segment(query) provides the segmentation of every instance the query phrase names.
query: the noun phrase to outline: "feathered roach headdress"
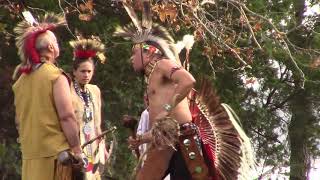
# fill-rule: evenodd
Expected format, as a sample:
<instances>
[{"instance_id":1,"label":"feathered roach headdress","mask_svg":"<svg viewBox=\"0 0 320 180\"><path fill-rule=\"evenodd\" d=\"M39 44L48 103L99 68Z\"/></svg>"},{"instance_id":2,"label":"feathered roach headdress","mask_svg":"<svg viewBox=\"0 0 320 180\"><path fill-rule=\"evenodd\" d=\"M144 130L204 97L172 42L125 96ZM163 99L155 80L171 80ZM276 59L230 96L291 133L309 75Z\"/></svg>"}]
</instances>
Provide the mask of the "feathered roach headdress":
<instances>
[{"instance_id":1,"label":"feathered roach headdress","mask_svg":"<svg viewBox=\"0 0 320 180\"><path fill-rule=\"evenodd\" d=\"M56 15L52 13L48 13L41 19L39 23L35 20L29 12L24 12L24 17L26 18L22 22L18 23L17 27L14 28L14 32L17 34L16 41L16 45L18 49L18 53L20 57L21 63L17 66L12 78L16 79L18 72L23 73L30 73L32 70L32 66L36 64L41 62L39 54L36 48L36 40L39 35L49 30L52 30L59 26L67 24L63 15Z\"/></svg>"},{"instance_id":2,"label":"feathered roach headdress","mask_svg":"<svg viewBox=\"0 0 320 180\"><path fill-rule=\"evenodd\" d=\"M97 57L100 61L102 63L104 63L106 59L104 55L105 47L100 41L92 39L80 39L82 40L70 41L69 43L72 47L74 49L73 53L74 55L74 59L85 59Z\"/></svg>"},{"instance_id":3,"label":"feathered roach headdress","mask_svg":"<svg viewBox=\"0 0 320 180\"><path fill-rule=\"evenodd\" d=\"M163 27L159 25L152 23L152 16L150 4L150 0L141 0L143 5L142 20L140 24L140 22L129 1L130 0L120 0L131 19L132 23L124 27L118 27L113 35L120 36L126 39L130 40L135 44L139 44L143 43L147 46L142 46L142 48L147 49L151 47L147 45L156 44L163 55L170 59L174 60L176 59L174 51L174 41L167 30ZM153 52L154 47L151 48Z\"/></svg>"}]
</instances>

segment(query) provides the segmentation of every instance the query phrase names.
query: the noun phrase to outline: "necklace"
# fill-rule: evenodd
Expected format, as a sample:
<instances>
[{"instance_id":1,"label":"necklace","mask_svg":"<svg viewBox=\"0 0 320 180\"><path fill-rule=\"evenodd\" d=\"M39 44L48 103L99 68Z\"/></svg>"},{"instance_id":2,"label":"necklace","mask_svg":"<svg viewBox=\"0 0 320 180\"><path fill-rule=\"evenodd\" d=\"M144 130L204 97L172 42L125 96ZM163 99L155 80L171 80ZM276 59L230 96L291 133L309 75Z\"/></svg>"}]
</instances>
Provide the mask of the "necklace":
<instances>
[{"instance_id":1,"label":"necklace","mask_svg":"<svg viewBox=\"0 0 320 180\"><path fill-rule=\"evenodd\" d=\"M84 105L84 112L83 119L85 123L86 123L90 122L93 118L93 112L94 106L91 93L85 86L84 91L81 91L79 84L75 81L74 82L74 87L77 94L81 99ZM91 108L90 109L90 104L93 107Z\"/></svg>"},{"instance_id":2,"label":"necklace","mask_svg":"<svg viewBox=\"0 0 320 180\"><path fill-rule=\"evenodd\" d=\"M154 72L155 68L160 60L161 59L154 59L150 61L145 67L145 74L144 78L145 76L145 81L147 86L149 85L149 81L152 73Z\"/></svg>"},{"instance_id":3,"label":"necklace","mask_svg":"<svg viewBox=\"0 0 320 180\"><path fill-rule=\"evenodd\" d=\"M90 135L91 135L93 130L90 125L90 121L92 121L93 117L94 105L91 93L85 86L84 91L81 91L80 85L75 81L74 82L74 87L77 94L80 98L82 101L84 105L84 110L83 117L84 125L82 131L83 129L84 136L86 141L90 140ZM86 146L86 156L89 158L91 158L93 154L91 144L90 144ZM93 108L90 108L90 104L91 106Z\"/></svg>"}]
</instances>

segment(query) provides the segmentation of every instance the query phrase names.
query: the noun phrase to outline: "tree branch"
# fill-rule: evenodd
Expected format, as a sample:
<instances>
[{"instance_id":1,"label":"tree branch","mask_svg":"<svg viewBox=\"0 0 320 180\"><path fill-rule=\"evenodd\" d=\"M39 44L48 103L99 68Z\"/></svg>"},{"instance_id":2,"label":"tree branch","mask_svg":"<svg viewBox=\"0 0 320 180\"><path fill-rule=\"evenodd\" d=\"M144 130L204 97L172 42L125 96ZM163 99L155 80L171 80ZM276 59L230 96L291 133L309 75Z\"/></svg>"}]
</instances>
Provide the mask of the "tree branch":
<instances>
[{"instance_id":1,"label":"tree branch","mask_svg":"<svg viewBox=\"0 0 320 180\"><path fill-rule=\"evenodd\" d=\"M275 105L274 106L274 107L270 109L270 111L274 111L280 108L281 108L290 100L295 96L297 92L295 92L293 93L288 96L281 102Z\"/></svg>"}]
</instances>

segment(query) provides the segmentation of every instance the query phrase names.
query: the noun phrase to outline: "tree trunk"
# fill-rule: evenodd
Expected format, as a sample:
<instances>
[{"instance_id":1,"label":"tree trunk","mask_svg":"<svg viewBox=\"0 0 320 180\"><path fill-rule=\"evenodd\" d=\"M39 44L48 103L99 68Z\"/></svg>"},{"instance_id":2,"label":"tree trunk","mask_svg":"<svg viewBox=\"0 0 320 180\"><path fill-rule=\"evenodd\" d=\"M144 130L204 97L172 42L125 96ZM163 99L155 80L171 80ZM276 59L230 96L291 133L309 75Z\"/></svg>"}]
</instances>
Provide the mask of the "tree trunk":
<instances>
[{"instance_id":1,"label":"tree trunk","mask_svg":"<svg viewBox=\"0 0 320 180\"><path fill-rule=\"evenodd\" d=\"M294 77L295 83L295 87L297 90L297 94L293 98L290 103L290 107L292 116L288 131L290 144L290 180L306 180L310 166L309 162L310 160L310 154L308 145L308 141L310 137L308 130L311 125L313 121L314 117L312 113L312 103L310 100L311 95L308 89L304 89L298 86L302 80L297 78L299 77ZM294 0L293 2L295 13L295 26L299 26L303 22L305 9L305 0ZM306 32L302 29L297 29L288 35L290 40L300 47L307 47L308 45L304 35Z\"/></svg>"},{"instance_id":2,"label":"tree trunk","mask_svg":"<svg viewBox=\"0 0 320 180\"><path fill-rule=\"evenodd\" d=\"M307 128L313 117L311 111L310 102L307 100L308 94L305 90L301 90L297 94L292 100L290 105L291 105L292 116L289 128L290 152L291 152L290 159L290 180L306 180L308 169L308 160L309 158L307 145L308 137Z\"/></svg>"}]
</instances>

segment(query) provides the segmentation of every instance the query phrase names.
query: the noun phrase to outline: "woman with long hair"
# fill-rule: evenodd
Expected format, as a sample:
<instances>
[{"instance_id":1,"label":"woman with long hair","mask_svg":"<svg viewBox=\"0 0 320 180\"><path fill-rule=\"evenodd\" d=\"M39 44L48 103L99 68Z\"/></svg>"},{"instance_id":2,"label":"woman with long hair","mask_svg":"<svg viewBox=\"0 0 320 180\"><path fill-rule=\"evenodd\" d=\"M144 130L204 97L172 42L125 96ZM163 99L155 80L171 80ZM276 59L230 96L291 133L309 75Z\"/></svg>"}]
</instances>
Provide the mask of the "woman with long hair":
<instances>
[{"instance_id":1,"label":"woman with long hair","mask_svg":"<svg viewBox=\"0 0 320 180\"><path fill-rule=\"evenodd\" d=\"M80 131L80 135L81 145L93 138L101 134L101 95L100 90L97 85L89 84L94 73L95 67L94 58L98 59L103 63L105 59L103 53L105 49L103 44L99 41L90 39L81 39L83 40L71 41L70 44L74 49L73 53L74 55L72 77L72 86L71 90L73 97L73 104ZM98 140L84 147L83 151L88 159L87 166L84 173L84 180L100 180L107 157L107 153L104 140Z\"/></svg>"}]
</instances>

